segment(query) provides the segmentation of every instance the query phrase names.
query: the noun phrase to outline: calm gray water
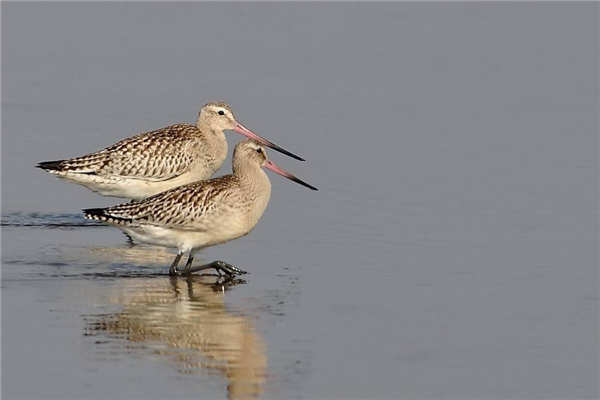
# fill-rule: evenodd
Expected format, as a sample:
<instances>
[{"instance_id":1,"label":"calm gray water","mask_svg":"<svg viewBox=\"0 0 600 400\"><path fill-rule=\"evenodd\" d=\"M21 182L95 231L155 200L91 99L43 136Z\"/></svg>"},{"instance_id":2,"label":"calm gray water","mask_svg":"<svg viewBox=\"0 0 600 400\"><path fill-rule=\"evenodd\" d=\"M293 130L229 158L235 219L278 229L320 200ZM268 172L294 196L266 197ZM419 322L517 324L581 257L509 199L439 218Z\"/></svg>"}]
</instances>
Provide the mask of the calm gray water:
<instances>
[{"instance_id":1,"label":"calm gray water","mask_svg":"<svg viewBox=\"0 0 600 400\"><path fill-rule=\"evenodd\" d=\"M599 397L599 352L599 40L598 3L499 4L441 3L174 3L2 3L2 398L263 398L578 399ZM225 283L208 276L172 281L165 275L174 253L153 247L130 247L120 230L84 222L79 209L118 203L34 169L35 162L85 154L134 134L179 122L194 122L200 105L215 99L229 101L240 121L255 131L307 159L303 164L271 151L273 160L321 190L314 192L274 175L272 199L261 221L248 237L201 253L206 260L222 259L251 272L243 280ZM231 147L242 137L228 132ZM229 158L220 173L230 172Z\"/></svg>"}]
</instances>

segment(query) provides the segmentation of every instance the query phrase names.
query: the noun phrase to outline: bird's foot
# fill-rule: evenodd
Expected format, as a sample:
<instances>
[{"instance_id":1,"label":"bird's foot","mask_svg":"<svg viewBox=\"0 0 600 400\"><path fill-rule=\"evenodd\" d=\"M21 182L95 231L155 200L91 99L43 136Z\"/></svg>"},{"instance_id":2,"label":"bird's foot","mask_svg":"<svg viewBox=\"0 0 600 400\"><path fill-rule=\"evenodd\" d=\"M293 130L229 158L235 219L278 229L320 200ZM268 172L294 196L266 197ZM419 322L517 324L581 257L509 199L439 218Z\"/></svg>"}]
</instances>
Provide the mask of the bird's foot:
<instances>
[{"instance_id":1,"label":"bird's foot","mask_svg":"<svg viewBox=\"0 0 600 400\"><path fill-rule=\"evenodd\" d=\"M238 275L242 275L247 274L247 271L242 270L228 263L221 261L216 261L212 263L214 268L220 276L220 271L222 271L230 277Z\"/></svg>"},{"instance_id":2,"label":"bird's foot","mask_svg":"<svg viewBox=\"0 0 600 400\"><path fill-rule=\"evenodd\" d=\"M202 271L208 269L215 269L217 273L221 276L221 271L225 273L228 277L232 277L238 275L243 275L248 273L228 263L221 261L214 261L211 263L199 266L187 268L180 272L180 275L187 276L194 272Z\"/></svg>"}]
</instances>

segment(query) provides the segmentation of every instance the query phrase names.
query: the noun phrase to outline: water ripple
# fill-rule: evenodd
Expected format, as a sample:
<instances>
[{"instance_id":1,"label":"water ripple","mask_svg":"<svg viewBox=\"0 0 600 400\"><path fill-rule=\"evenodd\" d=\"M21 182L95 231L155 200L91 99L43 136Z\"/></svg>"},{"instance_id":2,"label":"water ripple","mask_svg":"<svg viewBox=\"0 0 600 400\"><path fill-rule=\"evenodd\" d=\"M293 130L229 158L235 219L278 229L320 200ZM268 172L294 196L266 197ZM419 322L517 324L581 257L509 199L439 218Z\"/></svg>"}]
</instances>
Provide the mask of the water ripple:
<instances>
[{"instance_id":1,"label":"water ripple","mask_svg":"<svg viewBox=\"0 0 600 400\"><path fill-rule=\"evenodd\" d=\"M2 214L1 219L0 226L5 227L39 227L52 229L61 228L70 229L84 227L102 227L106 226L94 221L85 219L82 214L55 214L33 213L13 212L15 213Z\"/></svg>"}]
</instances>

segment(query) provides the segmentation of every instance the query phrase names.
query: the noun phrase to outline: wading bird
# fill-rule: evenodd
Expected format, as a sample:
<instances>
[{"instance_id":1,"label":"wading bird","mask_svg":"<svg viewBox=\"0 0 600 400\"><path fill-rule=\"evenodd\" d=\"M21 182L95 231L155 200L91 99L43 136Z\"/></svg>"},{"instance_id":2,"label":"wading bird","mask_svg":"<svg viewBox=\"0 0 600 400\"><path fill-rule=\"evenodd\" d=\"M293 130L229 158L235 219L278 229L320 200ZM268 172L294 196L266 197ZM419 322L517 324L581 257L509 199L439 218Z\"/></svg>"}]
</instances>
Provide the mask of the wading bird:
<instances>
[{"instance_id":1,"label":"wading bird","mask_svg":"<svg viewBox=\"0 0 600 400\"><path fill-rule=\"evenodd\" d=\"M195 126L183 123L144 133L128 138L102 150L79 157L62 160L41 162L36 166L65 180L82 185L101 195L139 200L178 186L209 178L221 167L227 155L227 141L223 130L232 130L298 160L304 160L249 130L236 120L230 107L224 102L209 102L201 108Z\"/></svg>"},{"instance_id":2,"label":"wading bird","mask_svg":"<svg viewBox=\"0 0 600 400\"><path fill-rule=\"evenodd\" d=\"M198 250L230 241L248 234L254 227L262 215L270 199L271 184L262 166L313 190L317 189L277 166L268 159L264 147L252 140L244 140L236 146L233 156L233 173L228 175L184 185L158 194L143 200L121 204L106 208L83 209L86 218L102 221L119 228L136 241L179 249L178 253L169 271L170 275L188 275L193 272L214 268L217 272L222 271L229 275L245 274L245 272L225 262L217 261L204 265L192 267L194 255ZM179 271L177 266L184 253L190 254L183 271Z\"/></svg>"}]
</instances>

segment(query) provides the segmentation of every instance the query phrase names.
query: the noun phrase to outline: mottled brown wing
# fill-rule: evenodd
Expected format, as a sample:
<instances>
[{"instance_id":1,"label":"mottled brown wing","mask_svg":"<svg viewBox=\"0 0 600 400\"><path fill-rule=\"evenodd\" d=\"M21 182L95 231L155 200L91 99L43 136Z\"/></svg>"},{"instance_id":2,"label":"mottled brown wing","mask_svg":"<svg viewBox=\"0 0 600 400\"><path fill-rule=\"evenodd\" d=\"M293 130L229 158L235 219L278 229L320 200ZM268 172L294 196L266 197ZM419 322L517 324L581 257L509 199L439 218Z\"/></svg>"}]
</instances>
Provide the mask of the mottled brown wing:
<instances>
[{"instance_id":1,"label":"mottled brown wing","mask_svg":"<svg viewBox=\"0 0 600 400\"><path fill-rule=\"evenodd\" d=\"M162 129L137 135L119 142L100 151L61 162L61 170L67 172L84 173L102 175L108 175L159 181L173 178L187 171L190 166L205 150L204 145L200 138L200 132L196 127L186 124L177 124Z\"/></svg>"},{"instance_id":2,"label":"mottled brown wing","mask_svg":"<svg viewBox=\"0 0 600 400\"><path fill-rule=\"evenodd\" d=\"M132 223L147 223L170 227L191 228L195 230L201 230L207 222L217 219L229 213L229 207L234 206L239 199L234 198L239 191L235 190L240 183L234 175L228 175L201 182L197 182L172 189L150 197L141 201L126 203L103 209L102 214L107 218Z\"/></svg>"}]
</instances>

